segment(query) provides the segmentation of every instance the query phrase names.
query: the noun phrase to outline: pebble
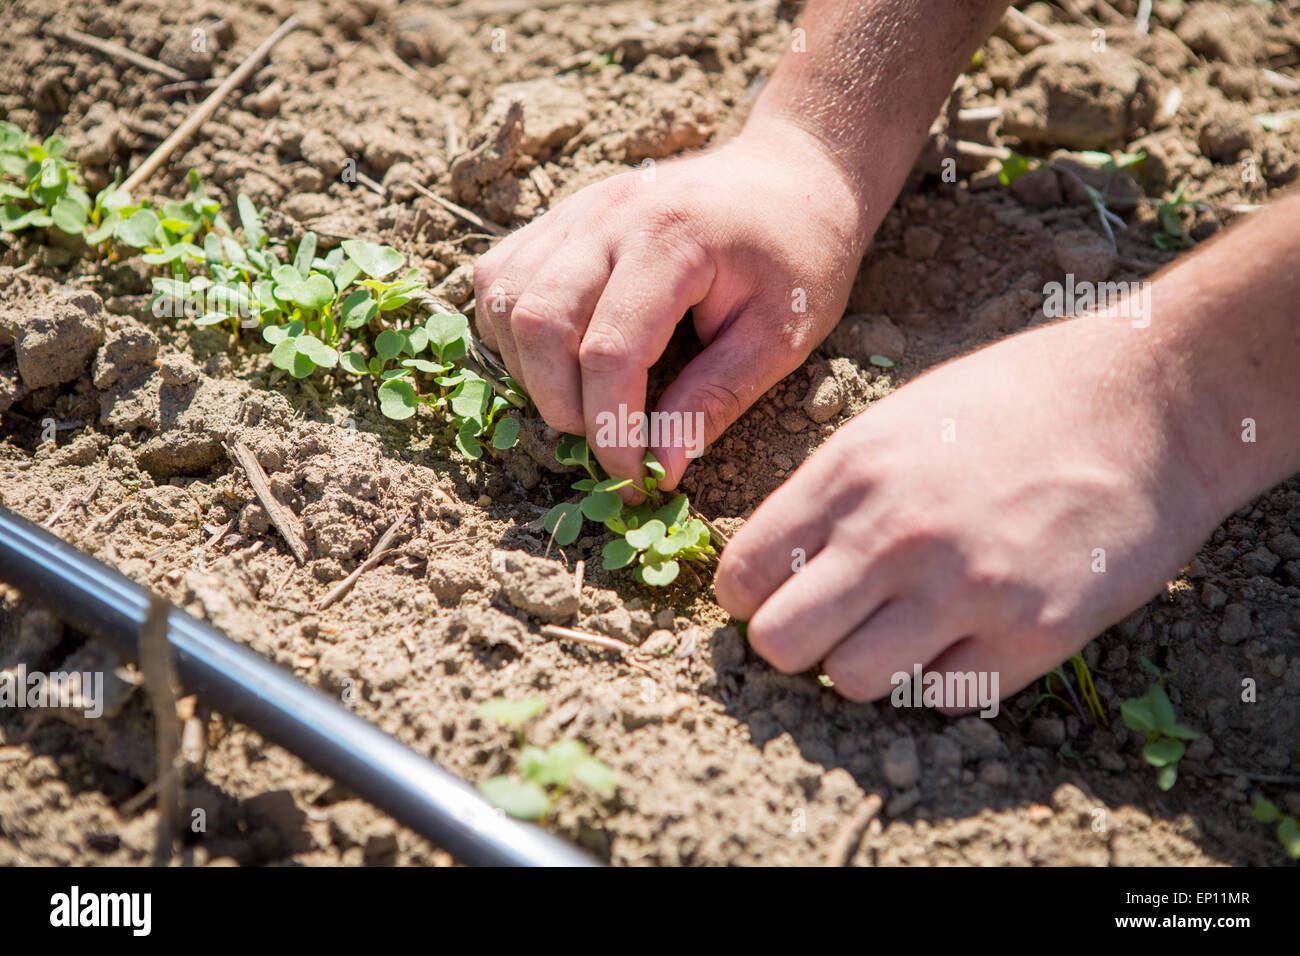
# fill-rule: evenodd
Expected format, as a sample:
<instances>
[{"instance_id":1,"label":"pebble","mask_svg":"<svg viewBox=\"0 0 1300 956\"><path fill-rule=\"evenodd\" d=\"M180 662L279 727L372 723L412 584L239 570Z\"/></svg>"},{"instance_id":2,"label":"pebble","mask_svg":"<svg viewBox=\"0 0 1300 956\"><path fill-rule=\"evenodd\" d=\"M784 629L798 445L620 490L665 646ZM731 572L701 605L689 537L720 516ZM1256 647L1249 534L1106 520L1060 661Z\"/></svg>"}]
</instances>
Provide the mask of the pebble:
<instances>
[{"instance_id":1,"label":"pebble","mask_svg":"<svg viewBox=\"0 0 1300 956\"><path fill-rule=\"evenodd\" d=\"M1010 773L1005 764L997 761L983 763L979 771L979 780L986 785L993 787L1003 787L1008 785L1010 781Z\"/></svg>"},{"instance_id":2,"label":"pebble","mask_svg":"<svg viewBox=\"0 0 1300 956\"><path fill-rule=\"evenodd\" d=\"M1053 749L1061 745L1066 739L1065 723L1060 719L1052 717L1036 718L1030 725L1029 735L1031 740L1040 746Z\"/></svg>"},{"instance_id":3,"label":"pebble","mask_svg":"<svg viewBox=\"0 0 1300 956\"><path fill-rule=\"evenodd\" d=\"M804 412L813 422L820 423L828 421L840 412L845 403L845 396L836 379L829 369L823 368L814 376L802 405Z\"/></svg>"},{"instance_id":4,"label":"pebble","mask_svg":"<svg viewBox=\"0 0 1300 956\"><path fill-rule=\"evenodd\" d=\"M1230 603L1224 609L1224 615L1218 631L1218 638L1223 644L1236 645L1241 643L1250 635L1251 627L1251 614L1249 608L1239 603Z\"/></svg>"},{"instance_id":5,"label":"pebble","mask_svg":"<svg viewBox=\"0 0 1300 956\"><path fill-rule=\"evenodd\" d=\"M910 737L900 737L894 739L881 754L882 772L891 786L901 790L912 787L918 782L920 775L920 765L914 740Z\"/></svg>"},{"instance_id":6,"label":"pebble","mask_svg":"<svg viewBox=\"0 0 1300 956\"><path fill-rule=\"evenodd\" d=\"M982 755L996 754L1001 748L1001 741L997 730L989 720L975 716L967 716L959 719L956 723L956 729L974 751Z\"/></svg>"}]
</instances>

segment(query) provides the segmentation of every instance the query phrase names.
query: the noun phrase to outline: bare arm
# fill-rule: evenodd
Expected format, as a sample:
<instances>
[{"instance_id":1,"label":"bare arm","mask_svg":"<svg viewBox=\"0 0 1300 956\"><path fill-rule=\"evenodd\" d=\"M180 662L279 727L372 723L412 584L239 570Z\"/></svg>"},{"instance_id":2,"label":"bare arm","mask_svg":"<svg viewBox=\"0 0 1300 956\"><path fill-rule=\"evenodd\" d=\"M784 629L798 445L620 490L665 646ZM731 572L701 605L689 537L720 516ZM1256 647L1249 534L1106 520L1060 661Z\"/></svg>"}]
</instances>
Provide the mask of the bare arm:
<instances>
[{"instance_id":1,"label":"bare arm","mask_svg":"<svg viewBox=\"0 0 1300 956\"><path fill-rule=\"evenodd\" d=\"M661 356L678 322L689 309L704 349L666 390L656 411L704 422L700 445L710 443L772 385L797 368L841 316L863 250L905 177L937 108L1004 5L990 0L811 0L798 22L803 33L781 62L739 137L709 152L663 164L649 178L634 170L585 189L500 243L475 266L476 316L486 342L497 349L553 428L587 435L601 464L614 476L640 477L645 448L602 441L599 422L622 408L636 414L646 407L648 370ZM653 450L667 469L666 488L675 487L693 451L679 443L661 441Z\"/></svg>"}]
</instances>

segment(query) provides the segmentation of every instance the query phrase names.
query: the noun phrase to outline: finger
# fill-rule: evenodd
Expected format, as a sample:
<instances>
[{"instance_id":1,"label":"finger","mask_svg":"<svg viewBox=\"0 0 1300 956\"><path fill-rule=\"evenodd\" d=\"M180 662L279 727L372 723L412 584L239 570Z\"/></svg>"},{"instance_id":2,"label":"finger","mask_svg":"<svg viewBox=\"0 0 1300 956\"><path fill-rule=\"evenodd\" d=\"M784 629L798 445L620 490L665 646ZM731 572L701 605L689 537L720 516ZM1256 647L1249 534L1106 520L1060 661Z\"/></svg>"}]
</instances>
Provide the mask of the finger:
<instances>
[{"instance_id":1,"label":"finger","mask_svg":"<svg viewBox=\"0 0 1300 956\"><path fill-rule=\"evenodd\" d=\"M514 304L509 323L517 351L520 368L530 396L547 424L563 432L582 434L587 429L583 413L582 378L578 362L579 347L591 317L610 276L611 265L607 246L591 240L571 240L559 248L534 274Z\"/></svg>"},{"instance_id":2,"label":"finger","mask_svg":"<svg viewBox=\"0 0 1300 956\"><path fill-rule=\"evenodd\" d=\"M720 605L738 620L751 620L761 605L799 568L814 560L827 545L836 519L862 504L871 487L854 488L846 494L834 492L834 458L823 449L806 462L762 503L749 520L735 533L721 555L714 581L715 595Z\"/></svg>"},{"instance_id":3,"label":"finger","mask_svg":"<svg viewBox=\"0 0 1300 956\"><path fill-rule=\"evenodd\" d=\"M728 326L696 357L688 364L661 397L657 410L666 421L680 415L683 425L682 440L660 443L653 451L667 472L662 486L669 490L676 487L690 461L698 457L765 392L797 367L804 358L783 343L776 343L756 333L755 322L735 322Z\"/></svg>"},{"instance_id":4,"label":"finger","mask_svg":"<svg viewBox=\"0 0 1300 956\"><path fill-rule=\"evenodd\" d=\"M923 666L950 647L958 639L944 625L940 607L931 601L905 597L892 600L881 607L834 648L824 661L823 669L834 683L836 691L852 701L868 701L888 696L896 683L895 676L903 673L910 682L916 665Z\"/></svg>"},{"instance_id":5,"label":"finger","mask_svg":"<svg viewBox=\"0 0 1300 956\"><path fill-rule=\"evenodd\" d=\"M891 583L884 575L872 572L847 557L843 550L833 545L822 550L801 570L790 575L754 613L748 625L748 638L757 652L779 670L788 673L798 673L825 659L836 647L890 597Z\"/></svg>"},{"instance_id":6,"label":"finger","mask_svg":"<svg viewBox=\"0 0 1300 956\"><path fill-rule=\"evenodd\" d=\"M683 314L706 294L714 276L707 257L690 245L669 253L661 242L618 258L579 347L584 417L594 452L607 472L618 478L641 478L645 451L642 434L628 418L637 413L644 415L648 369L662 354Z\"/></svg>"},{"instance_id":7,"label":"finger","mask_svg":"<svg viewBox=\"0 0 1300 956\"><path fill-rule=\"evenodd\" d=\"M943 676L944 686L965 687L967 699L964 706L952 706L955 701L947 701L938 710L948 716L956 716L979 708L982 715L997 716L997 702L1019 691L1053 666L1050 662L1040 667L1027 663L1026 658L1005 642L988 640L976 637L968 637L950 646L928 664L926 670ZM975 701L971 701L970 687L975 687Z\"/></svg>"},{"instance_id":8,"label":"finger","mask_svg":"<svg viewBox=\"0 0 1300 956\"><path fill-rule=\"evenodd\" d=\"M564 237L564 230L552 230L550 223L544 218L511 235L477 260L474 267L476 324L487 345L499 354L507 368L528 392L529 386L521 371L517 349L509 320L515 302L531 277L547 260Z\"/></svg>"}]
</instances>

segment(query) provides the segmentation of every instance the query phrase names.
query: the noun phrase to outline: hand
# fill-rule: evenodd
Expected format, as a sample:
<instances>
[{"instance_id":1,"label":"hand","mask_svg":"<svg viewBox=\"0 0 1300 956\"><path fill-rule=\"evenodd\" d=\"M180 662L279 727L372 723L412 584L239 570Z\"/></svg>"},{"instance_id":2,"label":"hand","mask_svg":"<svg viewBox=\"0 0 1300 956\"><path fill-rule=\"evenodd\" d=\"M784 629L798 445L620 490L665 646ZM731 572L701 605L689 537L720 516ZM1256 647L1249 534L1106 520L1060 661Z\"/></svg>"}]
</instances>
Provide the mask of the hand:
<instances>
[{"instance_id":1,"label":"hand","mask_svg":"<svg viewBox=\"0 0 1300 956\"><path fill-rule=\"evenodd\" d=\"M1099 632L1144 602L1172 577L1236 502L1224 500L1185 450L1189 424L1206 420L1201 410L1189 414L1172 360L1158 361L1126 319L1086 317L1018 336L948 364L901 388L842 428L753 514L724 550L716 578L717 599L733 616L749 621L748 637L756 651L783 672L798 673L821 662L840 693L856 701L889 695L892 675L922 664L927 672L998 671L1000 695L1010 695L1072 655Z\"/></svg>"},{"instance_id":2,"label":"hand","mask_svg":"<svg viewBox=\"0 0 1300 956\"><path fill-rule=\"evenodd\" d=\"M662 444L653 449L666 470L665 489L677 486L691 452L698 454L772 385L799 366L841 316L864 245L879 218L813 136L788 123L751 121L741 136L708 153L622 174L584 189L481 256L475 268L476 321L485 343L497 351L550 425L563 432L587 435L601 464L613 477L640 478L645 448L613 446L598 440L600 413L638 412L645 408L648 370L658 360L687 309L705 348L661 395L659 412L702 413L703 440L693 449Z\"/></svg>"}]
</instances>

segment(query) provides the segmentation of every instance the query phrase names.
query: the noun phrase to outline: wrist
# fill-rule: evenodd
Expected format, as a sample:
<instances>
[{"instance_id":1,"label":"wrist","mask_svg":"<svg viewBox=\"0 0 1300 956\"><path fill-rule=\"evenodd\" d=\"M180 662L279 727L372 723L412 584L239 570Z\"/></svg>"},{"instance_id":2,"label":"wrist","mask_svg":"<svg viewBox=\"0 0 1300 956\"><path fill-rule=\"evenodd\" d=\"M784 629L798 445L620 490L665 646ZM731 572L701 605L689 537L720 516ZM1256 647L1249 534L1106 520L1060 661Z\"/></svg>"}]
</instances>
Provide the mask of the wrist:
<instances>
[{"instance_id":1,"label":"wrist","mask_svg":"<svg viewBox=\"0 0 1300 956\"><path fill-rule=\"evenodd\" d=\"M755 108L734 142L740 147L754 152L768 160L782 163L790 167L790 175L808 186L808 200L818 205L820 214L835 228L841 247L860 258L893 199L893 195L882 198L867 177L855 170L838 156L835 147L813 130L776 111Z\"/></svg>"}]
</instances>

